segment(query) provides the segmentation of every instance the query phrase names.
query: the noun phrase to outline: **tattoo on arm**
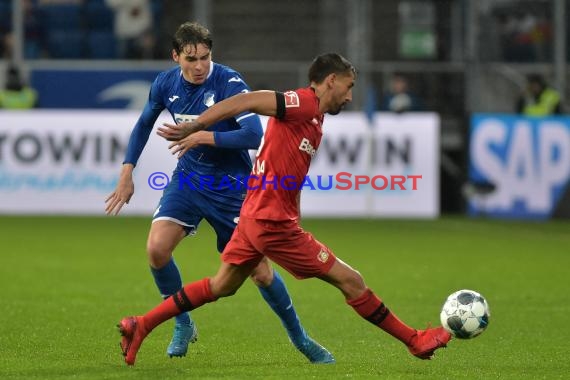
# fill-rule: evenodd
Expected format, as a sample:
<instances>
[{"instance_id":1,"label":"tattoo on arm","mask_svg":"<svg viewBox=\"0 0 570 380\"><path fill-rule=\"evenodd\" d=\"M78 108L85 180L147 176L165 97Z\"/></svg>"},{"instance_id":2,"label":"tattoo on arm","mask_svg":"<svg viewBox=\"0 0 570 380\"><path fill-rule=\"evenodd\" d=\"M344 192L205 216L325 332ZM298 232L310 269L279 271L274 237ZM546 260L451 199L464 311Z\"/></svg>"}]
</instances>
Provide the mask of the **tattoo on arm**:
<instances>
[{"instance_id":1,"label":"tattoo on arm","mask_svg":"<svg viewBox=\"0 0 570 380\"><path fill-rule=\"evenodd\" d=\"M184 127L184 137L188 136L194 133L205 129L206 127L204 124L196 121L192 121Z\"/></svg>"}]
</instances>

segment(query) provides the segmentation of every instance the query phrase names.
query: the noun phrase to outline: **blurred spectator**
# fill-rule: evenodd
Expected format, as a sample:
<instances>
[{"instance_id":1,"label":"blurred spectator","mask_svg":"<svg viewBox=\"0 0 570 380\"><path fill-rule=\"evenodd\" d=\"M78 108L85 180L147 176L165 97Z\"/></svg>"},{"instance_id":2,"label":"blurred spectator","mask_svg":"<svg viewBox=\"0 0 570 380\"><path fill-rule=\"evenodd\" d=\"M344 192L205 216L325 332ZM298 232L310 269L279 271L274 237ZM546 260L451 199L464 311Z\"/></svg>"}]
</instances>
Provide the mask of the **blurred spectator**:
<instances>
[{"instance_id":1,"label":"blurred spectator","mask_svg":"<svg viewBox=\"0 0 570 380\"><path fill-rule=\"evenodd\" d=\"M561 113L560 95L559 92L549 86L541 75L535 74L527 75L527 80L526 91L518 98L516 105L516 112L528 116L546 116Z\"/></svg>"},{"instance_id":2,"label":"blurred spectator","mask_svg":"<svg viewBox=\"0 0 570 380\"><path fill-rule=\"evenodd\" d=\"M8 32L0 35L0 50L1 54L0 57L8 60L12 59L13 49L13 37L12 32Z\"/></svg>"},{"instance_id":3,"label":"blurred spectator","mask_svg":"<svg viewBox=\"0 0 570 380\"><path fill-rule=\"evenodd\" d=\"M390 83L390 90L383 95L380 106L380 111L396 112L398 113L416 111L423 111L423 106L419 98L409 90L408 79L403 74L397 73L392 76Z\"/></svg>"},{"instance_id":4,"label":"blurred spectator","mask_svg":"<svg viewBox=\"0 0 570 380\"><path fill-rule=\"evenodd\" d=\"M32 88L26 85L22 79L18 68L14 66L9 66L7 71L5 88L0 93L0 108L9 109L30 109L36 107L37 103L37 92Z\"/></svg>"},{"instance_id":5,"label":"blurred spectator","mask_svg":"<svg viewBox=\"0 0 570 380\"><path fill-rule=\"evenodd\" d=\"M529 62L544 61L550 59L552 44L552 27L550 21L544 16L537 17L530 12L515 11L511 15L501 11L497 16L500 32L500 37L503 53L503 57L506 61L513 62Z\"/></svg>"},{"instance_id":6,"label":"blurred spectator","mask_svg":"<svg viewBox=\"0 0 570 380\"><path fill-rule=\"evenodd\" d=\"M85 1L83 0L38 0L37 2L39 6L50 5L80 5Z\"/></svg>"},{"instance_id":7,"label":"blurred spectator","mask_svg":"<svg viewBox=\"0 0 570 380\"><path fill-rule=\"evenodd\" d=\"M38 8L34 4L34 0L24 0L22 3L24 14L24 58L39 58L43 52L43 37L45 32L41 21L41 17L38 12Z\"/></svg>"},{"instance_id":8,"label":"blurred spectator","mask_svg":"<svg viewBox=\"0 0 570 380\"><path fill-rule=\"evenodd\" d=\"M37 9L33 0L23 0L22 2L24 25L24 58L38 58L41 53L43 32L40 18L38 14ZM11 28L11 22L12 14L11 8L9 14L0 14L0 24L4 24L0 28L0 56L9 60L13 60L14 37ZM8 8L4 8L0 10L6 12ZM9 30L2 30L6 29L6 25L10 26Z\"/></svg>"},{"instance_id":9,"label":"blurred spectator","mask_svg":"<svg viewBox=\"0 0 570 380\"><path fill-rule=\"evenodd\" d=\"M128 59L145 58L152 58L155 54L155 48L156 42L152 32L153 24L153 18L150 0L105 0L107 5L115 12L114 30L118 43L118 53L119 57Z\"/></svg>"},{"instance_id":10,"label":"blurred spectator","mask_svg":"<svg viewBox=\"0 0 570 380\"><path fill-rule=\"evenodd\" d=\"M191 1L165 0L161 2L162 6L162 12L160 12L160 17L154 29L157 40L158 58L163 59L171 59L172 43L172 36L175 32L177 27L188 20L188 15L191 15L193 10L193 5Z\"/></svg>"},{"instance_id":11,"label":"blurred spectator","mask_svg":"<svg viewBox=\"0 0 570 380\"><path fill-rule=\"evenodd\" d=\"M0 0L0 58L10 59L12 52L12 6L11 2L4 0Z\"/></svg>"}]
</instances>

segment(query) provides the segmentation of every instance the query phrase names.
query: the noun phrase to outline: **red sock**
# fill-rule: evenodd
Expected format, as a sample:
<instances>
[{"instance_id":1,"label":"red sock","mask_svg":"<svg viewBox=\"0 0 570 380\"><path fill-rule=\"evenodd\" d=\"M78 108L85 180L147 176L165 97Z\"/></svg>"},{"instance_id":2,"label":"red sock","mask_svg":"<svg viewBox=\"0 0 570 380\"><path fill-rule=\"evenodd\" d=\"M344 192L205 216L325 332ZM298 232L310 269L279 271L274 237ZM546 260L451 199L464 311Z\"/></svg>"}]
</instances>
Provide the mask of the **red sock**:
<instances>
[{"instance_id":1,"label":"red sock","mask_svg":"<svg viewBox=\"0 0 570 380\"><path fill-rule=\"evenodd\" d=\"M360 296L355 299L345 301L351 306L352 306L359 315L373 324L379 327L402 342L407 345L410 343L412 337L416 334L416 330L408 326L398 319L369 288Z\"/></svg>"},{"instance_id":2,"label":"red sock","mask_svg":"<svg viewBox=\"0 0 570 380\"><path fill-rule=\"evenodd\" d=\"M157 326L167 320L183 312L193 310L209 302L214 302L217 298L212 295L208 277L187 285L177 293L163 301L163 302L143 316L144 326L149 332Z\"/></svg>"}]
</instances>

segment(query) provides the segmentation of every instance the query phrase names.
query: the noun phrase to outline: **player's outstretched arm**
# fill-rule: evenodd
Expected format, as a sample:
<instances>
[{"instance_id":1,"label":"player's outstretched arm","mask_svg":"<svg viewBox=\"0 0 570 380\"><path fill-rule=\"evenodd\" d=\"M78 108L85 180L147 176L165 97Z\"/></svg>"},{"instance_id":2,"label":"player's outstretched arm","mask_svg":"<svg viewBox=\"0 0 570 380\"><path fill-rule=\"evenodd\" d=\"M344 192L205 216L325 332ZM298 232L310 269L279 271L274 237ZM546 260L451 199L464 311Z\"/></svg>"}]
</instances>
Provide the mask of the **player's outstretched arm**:
<instances>
[{"instance_id":1,"label":"player's outstretched arm","mask_svg":"<svg viewBox=\"0 0 570 380\"><path fill-rule=\"evenodd\" d=\"M127 163L123 165L118 183L116 189L106 198L105 203L106 203L105 212L108 215L117 215L125 204L129 202L134 192L134 183L132 178L132 174L134 169L134 164Z\"/></svg>"},{"instance_id":2,"label":"player's outstretched arm","mask_svg":"<svg viewBox=\"0 0 570 380\"><path fill-rule=\"evenodd\" d=\"M165 108L162 102L160 92L159 79L162 75L159 75L152 85L149 95L149 99L144 108L132 131L128 141L127 150L116 189L105 199L105 212L109 215L117 215L125 204L129 202L134 192L134 184L132 176L134 168L137 163L148 140L155 123L163 109Z\"/></svg>"},{"instance_id":3,"label":"player's outstretched arm","mask_svg":"<svg viewBox=\"0 0 570 380\"><path fill-rule=\"evenodd\" d=\"M179 141L185 137L204 129L215 123L235 116L246 111L250 111L262 115L271 116L275 116L277 111L277 105L275 91L261 90L247 93L240 93L215 104L203 113L196 119L190 122L185 122L177 124L165 123L157 131L158 135L170 141Z\"/></svg>"},{"instance_id":4,"label":"player's outstretched arm","mask_svg":"<svg viewBox=\"0 0 570 380\"><path fill-rule=\"evenodd\" d=\"M177 124L164 123L157 131L158 135L170 141L175 141L170 146L173 154L178 154L179 158L190 149L196 145L196 141L192 138L192 134L205 129L209 126L215 123L235 116L243 112L248 111L267 116L276 116L277 108L276 96L274 91L261 90L248 93L243 93L235 95L220 102L211 107L203 113L194 121Z\"/></svg>"}]
</instances>

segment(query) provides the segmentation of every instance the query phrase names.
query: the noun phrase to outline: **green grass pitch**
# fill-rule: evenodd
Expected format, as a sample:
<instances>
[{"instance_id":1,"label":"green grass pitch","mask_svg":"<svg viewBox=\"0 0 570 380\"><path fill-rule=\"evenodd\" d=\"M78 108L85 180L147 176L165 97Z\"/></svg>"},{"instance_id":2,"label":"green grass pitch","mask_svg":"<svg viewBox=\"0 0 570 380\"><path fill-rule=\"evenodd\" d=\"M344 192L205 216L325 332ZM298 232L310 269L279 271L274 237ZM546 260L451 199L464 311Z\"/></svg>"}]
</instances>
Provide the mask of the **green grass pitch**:
<instances>
[{"instance_id":1,"label":"green grass pitch","mask_svg":"<svg viewBox=\"0 0 570 380\"><path fill-rule=\"evenodd\" d=\"M481 220L447 217L434 221L366 220L304 220L303 226L364 275L367 283L401 319L418 328L439 324L439 309L448 294L463 287L479 291L488 299L492 314L488 330L471 341L452 340L446 349L439 350L433 361L422 361L410 356L403 345L357 316L337 290L318 280L297 281L281 270L305 327L311 335L333 352L338 364L325 366L311 365L290 344L283 329L249 280L235 296L204 307L193 313L199 329L199 339L185 358L168 359L165 354L173 322L160 325L143 344L135 367L127 368L120 353L115 325L124 315L141 314L161 300L149 273L145 250L149 218L23 217L0 217L1 254L0 277L0 379L347 379L553 379L570 377L570 222L529 223ZM186 282L214 274L219 263L214 236L208 224L202 224L197 237L186 239L174 254Z\"/></svg>"}]
</instances>

